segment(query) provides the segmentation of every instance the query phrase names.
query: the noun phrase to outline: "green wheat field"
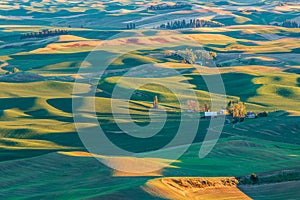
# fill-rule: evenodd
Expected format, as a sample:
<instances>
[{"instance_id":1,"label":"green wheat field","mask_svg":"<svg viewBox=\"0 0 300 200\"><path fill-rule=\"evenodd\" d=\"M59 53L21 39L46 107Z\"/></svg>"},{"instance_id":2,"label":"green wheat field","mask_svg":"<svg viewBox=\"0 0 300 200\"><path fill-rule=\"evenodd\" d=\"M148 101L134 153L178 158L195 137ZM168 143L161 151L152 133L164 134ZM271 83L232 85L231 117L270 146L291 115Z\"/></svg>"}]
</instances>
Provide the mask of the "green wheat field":
<instances>
[{"instance_id":1,"label":"green wheat field","mask_svg":"<svg viewBox=\"0 0 300 200\"><path fill-rule=\"evenodd\" d=\"M175 1L91 0L80 1L54 0L1 0L0 5L0 199L144 199L273 199L300 199L300 3L295 0L274 1L270 0L191 0L180 3ZM95 87L96 94L88 93L80 105L87 118L92 117L86 107L94 103L96 116L105 134L116 146L135 153L145 153L160 149L174 139L181 121L199 119L199 127L192 144L180 143L169 148L175 151L185 145L190 145L183 155L169 165L164 165L165 160L139 159L94 154L88 151L78 135L73 116L73 88L75 81L84 92ZM222 78L226 93L226 101L243 102L247 112L267 113L267 117L246 118L237 123L230 114L226 116L221 135L212 151L204 158L198 158L199 151L207 132L211 119L204 117L203 105L210 105L210 94L205 80L216 76L216 69ZM133 122L142 127L150 123L149 113L156 95L158 99L158 111L154 112L154 124L161 121L161 110L165 110L168 117L164 127L153 137L141 138L128 135L118 125ZM130 45L142 47L125 53L113 60L99 80L92 75L102 67L100 60L95 66L85 59L100 45L105 45L102 56L120 53ZM107 162L137 168L146 162L150 165L163 165L161 170L143 174L122 172L111 168L94 158L98 157ZM129 108L117 107L121 114L129 110L131 118L114 119L112 104L121 106L122 100L111 95L116 87L125 92L135 90L128 102ZM188 106L179 104L178 97L187 102L191 97L183 93L176 96L171 90L172 86L182 91L189 87L196 94L200 112L189 112ZM143 65L152 65L152 77L143 76L123 77L127 72ZM183 56L187 51L199 58L207 57L211 63L188 59ZM136 84L150 80L157 83L135 88ZM192 46L178 41L183 38L192 38ZM174 69L179 75L163 73ZM87 131L94 124L85 123ZM201 56L195 54L198 49Z\"/></svg>"}]
</instances>

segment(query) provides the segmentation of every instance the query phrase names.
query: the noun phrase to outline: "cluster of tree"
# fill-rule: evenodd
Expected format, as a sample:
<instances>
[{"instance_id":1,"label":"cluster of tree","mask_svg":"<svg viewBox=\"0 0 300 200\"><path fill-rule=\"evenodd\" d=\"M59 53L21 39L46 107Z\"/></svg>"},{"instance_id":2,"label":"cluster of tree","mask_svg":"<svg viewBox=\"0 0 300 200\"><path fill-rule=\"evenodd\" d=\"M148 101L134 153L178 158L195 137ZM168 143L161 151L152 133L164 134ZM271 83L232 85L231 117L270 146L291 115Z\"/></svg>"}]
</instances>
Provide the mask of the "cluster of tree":
<instances>
[{"instance_id":1,"label":"cluster of tree","mask_svg":"<svg viewBox=\"0 0 300 200\"><path fill-rule=\"evenodd\" d=\"M187 103L188 110L192 112L197 112L201 111L204 112L208 112L210 109L210 107L208 103L204 103L203 106L200 107L200 105L198 101L192 100L188 100Z\"/></svg>"},{"instance_id":2,"label":"cluster of tree","mask_svg":"<svg viewBox=\"0 0 300 200\"><path fill-rule=\"evenodd\" d=\"M260 118L261 117L268 117L268 113L264 111L264 112L256 114L258 115L256 116Z\"/></svg>"},{"instance_id":3,"label":"cluster of tree","mask_svg":"<svg viewBox=\"0 0 300 200\"><path fill-rule=\"evenodd\" d=\"M167 22L167 24L163 24L158 28L165 29L174 29L191 28L210 27L222 27L225 25L218 22L205 20L195 19L190 19L189 21L184 19L180 21L180 20L175 21Z\"/></svg>"},{"instance_id":4,"label":"cluster of tree","mask_svg":"<svg viewBox=\"0 0 300 200\"><path fill-rule=\"evenodd\" d=\"M282 6L280 7L285 6L286 6L286 3L284 2L278 2L278 6Z\"/></svg>"},{"instance_id":5,"label":"cluster of tree","mask_svg":"<svg viewBox=\"0 0 300 200\"><path fill-rule=\"evenodd\" d=\"M199 103L198 101L190 100L188 100L187 103L188 110L194 112L199 112L200 108Z\"/></svg>"},{"instance_id":6,"label":"cluster of tree","mask_svg":"<svg viewBox=\"0 0 300 200\"><path fill-rule=\"evenodd\" d=\"M230 114L235 120L236 122L240 122L244 121L245 116L247 112L246 109L245 103L244 102L236 101L229 101L228 106L227 104L227 109Z\"/></svg>"},{"instance_id":7,"label":"cluster of tree","mask_svg":"<svg viewBox=\"0 0 300 200\"><path fill-rule=\"evenodd\" d=\"M249 12L253 13L254 12L258 12L258 10L254 9L246 9L244 10L240 10L240 12Z\"/></svg>"},{"instance_id":8,"label":"cluster of tree","mask_svg":"<svg viewBox=\"0 0 300 200\"><path fill-rule=\"evenodd\" d=\"M162 4L154 5L150 5L152 6L148 7L148 10L159 10L174 9L179 9L184 8L189 6L191 5L184 3L178 2L174 5Z\"/></svg>"},{"instance_id":9,"label":"cluster of tree","mask_svg":"<svg viewBox=\"0 0 300 200\"><path fill-rule=\"evenodd\" d=\"M22 39L33 38L40 38L52 36L68 34L68 30L63 30L59 29L51 30L46 29L38 32L34 32L22 34L20 38Z\"/></svg>"},{"instance_id":10,"label":"cluster of tree","mask_svg":"<svg viewBox=\"0 0 300 200\"><path fill-rule=\"evenodd\" d=\"M300 27L300 23L299 25L296 21L286 20L286 21L282 23L283 28L284 27L291 28L299 28Z\"/></svg>"},{"instance_id":11,"label":"cluster of tree","mask_svg":"<svg viewBox=\"0 0 300 200\"><path fill-rule=\"evenodd\" d=\"M217 53L215 52L210 51L210 52L203 50L199 50L193 51L192 49L188 49L188 47L186 50L170 51L166 51L165 54L168 57L172 57L177 59L182 60L182 62L190 64L195 64L197 60L200 61L207 61L216 60L217 58Z\"/></svg>"},{"instance_id":12,"label":"cluster of tree","mask_svg":"<svg viewBox=\"0 0 300 200\"><path fill-rule=\"evenodd\" d=\"M300 28L300 24L295 21L289 20L287 20L281 23L277 23L277 22L273 24L276 26L280 26L288 28Z\"/></svg>"},{"instance_id":13,"label":"cluster of tree","mask_svg":"<svg viewBox=\"0 0 300 200\"><path fill-rule=\"evenodd\" d=\"M127 26L127 30L136 29L136 24L134 23L128 23Z\"/></svg>"}]
</instances>

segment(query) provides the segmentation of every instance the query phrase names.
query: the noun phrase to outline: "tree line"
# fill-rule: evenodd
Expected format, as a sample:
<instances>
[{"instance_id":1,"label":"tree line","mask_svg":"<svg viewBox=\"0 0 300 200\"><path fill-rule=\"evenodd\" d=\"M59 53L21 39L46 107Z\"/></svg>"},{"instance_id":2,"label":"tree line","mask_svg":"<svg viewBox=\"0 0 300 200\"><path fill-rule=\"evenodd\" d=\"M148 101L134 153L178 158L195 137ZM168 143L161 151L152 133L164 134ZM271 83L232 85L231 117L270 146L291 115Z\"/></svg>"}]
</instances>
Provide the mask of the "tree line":
<instances>
[{"instance_id":1,"label":"tree line","mask_svg":"<svg viewBox=\"0 0 300 200\"><path fill-rule=\"evenodd\" d=\"M26 33L21 35L20 38L20 39L35 38L40 38L52 36L68 34L69 32L68 30L64 30L60 29L50 30L47 29L37 32Z\"/></svg>"},{"instance_id":2,"label":"tree line","mask_svg":"<svg viewBox=\"0 0 300 200\"><path fill-rule=\"evenodd\" d=\"M174 5L162 4L154 5L150 5L152 6L148 7L148 10L160 10L173 9L177 9L184 8L189 6L191 5L184 3L178 2Z\"/></svg>"},{"instance_id":3,"label":"tree line","mask_svg":"<svg viewBox=\"0 0 300 200\"><path fill-rule=\"evenodd\" d=\"M128 23L127 26L127 30L136 29L136 24L134 23Z\"/></svg>"},{"instance_id":4,"label":"tree line","mask_svg":"<svg viewBox=\"0 0 300 200\"><path fill-rule=\"evenodd\" d=\"M183 19L183 20L172 21L168 22L165 24L161 24L159 27L159 28L164 29L174 29L191 28L210 27L222 27L225 25L218 22L210 21L206 20L194 19L187 20Z\"/></svg>"}]
</instances>

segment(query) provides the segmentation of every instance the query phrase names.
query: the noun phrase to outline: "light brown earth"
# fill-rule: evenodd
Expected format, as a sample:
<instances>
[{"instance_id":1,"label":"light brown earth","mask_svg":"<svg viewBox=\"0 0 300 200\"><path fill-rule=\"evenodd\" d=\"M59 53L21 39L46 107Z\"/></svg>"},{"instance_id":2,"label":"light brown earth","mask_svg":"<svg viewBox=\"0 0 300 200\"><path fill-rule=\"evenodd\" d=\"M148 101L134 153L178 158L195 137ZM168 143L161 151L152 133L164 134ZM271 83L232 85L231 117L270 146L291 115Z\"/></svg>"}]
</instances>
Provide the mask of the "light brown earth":
<instances>
[{"instance_id":1,"label":"light brown earth","mask_svg":"<svg viewBox=\"0 0 300 200\"><path fill-rule=\"evenodd\" d=\"M252 199L237 188L238 182L236 178L232 177L227 177L205 178L190 178L176 177L174 178L166 178L154 179L147 182L143 189L150 194L157 197L176 200L183 200L185 199L196 200L225 199L232 199L245 200Z\"/></svg>"},{"instance_id":2,"label":"light brown earth","mask_svg":"<svg viewBox=\"0 0 300 200\"><path fill-rule=\"evenodd\" d=\"M113 156L104 156L90 153L86 152L75 151L73 152L59 152L59 154L68 155L66 156L83 157L94 157L114 169L112 175L115 176L123 177L127 176L131 177L146 176L162 176L162 170L160 169L167 168L177 168L168 163L174 162L173 161L165 159L155 158L144 158ZM117 170L119 169L123 169L123 171ZM152 169L158 169L153 171Z\"/></svg>"}]
</instances>

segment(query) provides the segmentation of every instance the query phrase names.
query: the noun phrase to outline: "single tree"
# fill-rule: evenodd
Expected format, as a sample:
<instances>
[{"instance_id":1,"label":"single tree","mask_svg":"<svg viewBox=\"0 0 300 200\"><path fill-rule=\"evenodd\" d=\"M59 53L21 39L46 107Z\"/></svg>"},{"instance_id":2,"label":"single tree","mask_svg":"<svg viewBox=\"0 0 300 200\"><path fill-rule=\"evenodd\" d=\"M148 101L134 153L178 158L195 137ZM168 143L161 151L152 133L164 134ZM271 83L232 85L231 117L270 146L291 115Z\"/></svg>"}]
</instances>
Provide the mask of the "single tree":
<instances>
[{"instance_id":1,"label":"single tree","mask_svg":"<svg viewBox=\"0 0 300 200\"><path fill-rule=\"evenodd\" d=\"M12 73L17 73L21 71L17 68L15 66L12 71L14 72Z\"/></svg>"},{"instance_id":2,"label":"single tree","mask_svg":"<svg viewBox=\"0 0 300 200\"><path fill-rule=\"evenodd\" d=\"M259 180L257 175L254 173L252 173L250 177L250 181L254 184L258 183Z\"/></svg>"},{"instance_id":3,"label":"single tree","mask_svg":"<svg viewBox=\"0 0 300 200\"><path fill-rule=\"evenodd\" d=\"M211 55L210 56L215 60L217 59L217 53L212 51L208 53Z\"/></svg>"},{"instance_id":4,"label":"single tree","mask_svg":"<svg viewBox=\"0 0 300 200\"><path fill-rule=\"evenodd\" d=\"M156 95L153 102L153 107L154 109L158 109L158 105L159 101L158 103L158 98Z\"/></svg>"},{"instance_id":5,"label":"single tree","mask_svg":"<svg viewBox=\"0 0 300 200\"><path fill-rule=\"evenodd\" d=\"M203 104L205 105L202 106L202 111L205 112L209 112L210 108L209 104L207 102Z\"/></svg>"}]
</instances>

